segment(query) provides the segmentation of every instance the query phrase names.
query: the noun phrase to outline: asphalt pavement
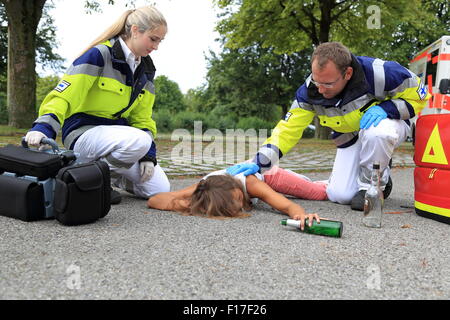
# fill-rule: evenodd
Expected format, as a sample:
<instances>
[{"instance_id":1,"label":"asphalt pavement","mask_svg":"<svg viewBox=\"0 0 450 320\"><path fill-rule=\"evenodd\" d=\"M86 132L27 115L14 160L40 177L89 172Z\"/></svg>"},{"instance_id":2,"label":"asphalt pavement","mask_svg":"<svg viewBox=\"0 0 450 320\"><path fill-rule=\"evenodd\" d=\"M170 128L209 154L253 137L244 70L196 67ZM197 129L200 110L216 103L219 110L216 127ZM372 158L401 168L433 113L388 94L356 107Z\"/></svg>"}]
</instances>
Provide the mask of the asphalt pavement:
<instances>
[{"instance_id":1,"label":"asphalt pavement","mask_svg":"<svg viewBox=\"0 0 450 320\"><path fill-rule=\"evenodd\" d=\"M286 217L260 202L249 218L235 219L209 219L147 209L145 201L123 193L124 198L121 204L114 206L106 217L92 224L68 228L53 220L28 223L0 216L0 299L123 299L188 300L195 299L230 300L264 299L283 300L326 299L450 299L450 225L417 216L413 209L414 199L413 168L392 170L394 185L393 193L386 201L382 229L373 229L362 226L362 213L350 210L349 206L339 205L326 201L295 200L311 212L317 212L323 217L342 221L344 225L343 238L333 238L302 233L280 225L280 220ZM178 189L194 183L195 179L171 179L172 189ZM328 172L307 174L314 179L326 179Z\"/></svg>"}]
</instances>

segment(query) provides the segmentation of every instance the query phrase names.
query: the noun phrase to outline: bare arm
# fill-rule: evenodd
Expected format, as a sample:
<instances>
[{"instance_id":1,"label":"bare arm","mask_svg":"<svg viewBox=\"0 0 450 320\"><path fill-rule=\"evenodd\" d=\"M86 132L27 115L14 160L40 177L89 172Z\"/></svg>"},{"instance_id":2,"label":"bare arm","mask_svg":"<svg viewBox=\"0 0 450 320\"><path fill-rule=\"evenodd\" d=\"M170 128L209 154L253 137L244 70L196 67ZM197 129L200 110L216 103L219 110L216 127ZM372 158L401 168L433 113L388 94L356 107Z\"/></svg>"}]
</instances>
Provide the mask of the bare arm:
<instances>
[{"instance_id":1,"label":"bare arm","mask_svg":"<svg viewBox=\"0 0 450 320\"><path fill-rule=\"evenodd\" d=\"M246 181L247 191L250 197L255 197L260 199L265 202L271 206L275 209L288 215L291 219L301 220L302 229L306 218L308 218L310 227L312 224L314 218L320 223L320 217L316 214L307 214L303 208L299 205L291 201L281 194L276 192L268 185L264 182L258 179L254 175L246 176Z\"/></svg>"},{"instance_id":2,"label":"bare arm","mask_svg":"<svg viewBox=\"0 0 450 320\"><path fill-rule=\"evenodd\" d=\"M191 197L197 186L197 183L188 187L177 191L167 192L162 192L155 195L149 198L147 202L148 207L160 210L173 211L180 211L188 208L188 199Z\"/></svg>"}]
</instances>

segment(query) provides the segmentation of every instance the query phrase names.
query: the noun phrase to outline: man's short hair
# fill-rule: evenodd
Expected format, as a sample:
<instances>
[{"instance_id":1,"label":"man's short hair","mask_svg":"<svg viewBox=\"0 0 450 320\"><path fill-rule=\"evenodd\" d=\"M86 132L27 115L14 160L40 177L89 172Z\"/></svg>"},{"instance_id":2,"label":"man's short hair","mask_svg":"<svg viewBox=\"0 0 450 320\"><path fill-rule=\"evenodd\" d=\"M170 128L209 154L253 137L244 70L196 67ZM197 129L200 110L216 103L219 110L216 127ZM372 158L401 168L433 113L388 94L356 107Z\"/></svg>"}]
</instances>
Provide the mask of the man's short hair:
<instances>
[{"instance_id":1,"label":"man's short hair","mask_svg":"<svg viewBox=\"0 0 450 320\"><path fill-rule=\"evenodd\" d=\"M351 64L352 59L350 50L341 43L339 42L326 42L319 45L314 51L312 55L311 64L316 60L320 69L324 68L328 61L333 61L338 68L343 74Z\"/></svg>"}]
</instances>

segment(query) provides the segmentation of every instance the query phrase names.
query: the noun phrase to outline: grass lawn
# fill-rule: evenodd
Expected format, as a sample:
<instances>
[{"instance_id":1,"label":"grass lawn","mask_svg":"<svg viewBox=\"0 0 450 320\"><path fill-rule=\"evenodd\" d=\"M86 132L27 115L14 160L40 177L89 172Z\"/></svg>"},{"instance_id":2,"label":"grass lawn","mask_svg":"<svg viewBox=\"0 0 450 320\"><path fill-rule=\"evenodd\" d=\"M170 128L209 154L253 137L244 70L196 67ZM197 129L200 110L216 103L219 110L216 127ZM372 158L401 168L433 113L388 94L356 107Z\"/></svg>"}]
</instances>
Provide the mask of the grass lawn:
<instances>
[{"instance_id":1,"label":"grass lawn","mask_svg":"<svg viewBox=\"0 0 450 320\"><path fill-rule=\"evenodd\" d=\"M297 145L291 150L297 152L304 153L322 150L327 150L334 149L335 146L332 140L305 139L301 139ZM28 130L29 129L20 129L14 128L4 125L0 125L0 146L3 146L7 144L20 144L21 138L25 136ZM174 146L175 146L181 142L178 140L172 140L170 133L160 133L157 137L157 145L159 151L163 151L170 152ZM395 152L414 153L414 146L409 142L404 142ZM212 143L210 141L205 139L202 143L204 147ZM61 136L57 136L57 141L61 147L62 145Z\"/></svg>"},{"instance_id":2,"label":"grass lawn","mask_svg":"<svg viewBox=\"0 0 450 320\"><path fill-rule=\"evenodd\" d=\"M173 149L180 143L180 138L175 136L172 140L172 133L158 133L156 140L159 157L159 161L162 166L166 168L172 167L171 175L179 175L177 170L178 166L173 163L170 156ZM291 155L313 154L318 153L327 154L334 153L336 148L332 140L301 139L298 143L288 154ZM27 129L18 129L5 126L0 126L0 147L9 144L13 144L20 145L21 138L26 135ZM245 148L240 151L245 153L245 159L253 158L254 153L265 140L253 140L250 149L250 141L248 137L244 140L245 144ZM404 142L396 151L396 153L408 154L412 156L414 152L414 146L409 142ZM203 137L202 146L202 150L206 150L206 148L212 144L211 139L207 137ZM222 150L227 151L226 141L219 141L219 146L221 142ZM227 166L226 163L222 165L212 166L211 169L220 169ZM194 155L195 149L192 140L187 140L191 142L192 155ZM57 141L61 148L63 145L59 134ZM179 171L185 175L190 176L184 171ZM319 167L313 171L321 170ZM224 155L218 155L220 158ZM195 165L191 168L194 169Z\"/></svg>"}]
</instances>

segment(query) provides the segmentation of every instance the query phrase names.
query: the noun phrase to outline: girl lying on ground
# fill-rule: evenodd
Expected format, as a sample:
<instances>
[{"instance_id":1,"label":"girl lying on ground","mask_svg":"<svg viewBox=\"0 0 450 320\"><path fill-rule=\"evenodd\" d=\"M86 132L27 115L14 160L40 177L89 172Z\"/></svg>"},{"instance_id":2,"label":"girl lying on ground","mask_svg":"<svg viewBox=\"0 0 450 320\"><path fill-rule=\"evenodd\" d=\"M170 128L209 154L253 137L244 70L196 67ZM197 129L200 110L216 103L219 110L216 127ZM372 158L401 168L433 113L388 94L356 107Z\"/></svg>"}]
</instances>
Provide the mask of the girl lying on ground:
<instances>
[{"instance_id":1,"label":"girl lying on ground","mask_svg":"<svg viewBox=\"0 0 450 320\"><path fill-rule=\"evenodd\" d=\"M270 185L281 192L305 199L321 200L326 199L325 189L327 184L319 182L312 182L305 177L278 167L275 167L265 173L263 178L261 174L250 175L246 177L242 174L233 176L226 174L225 170L221 170L210 173L199 182L181 190L156 194L148 199L148 207L161 210L174 211L190 215L196 215L210 217L240 217L249 216L242 210L249 211L259 198L275 209L287 214L292 219L300 220L302 229L307 218L310 226L315 218L320 223L318 214L307 214L303 208L272 189Z\"/></svg>"}]
</instances>

